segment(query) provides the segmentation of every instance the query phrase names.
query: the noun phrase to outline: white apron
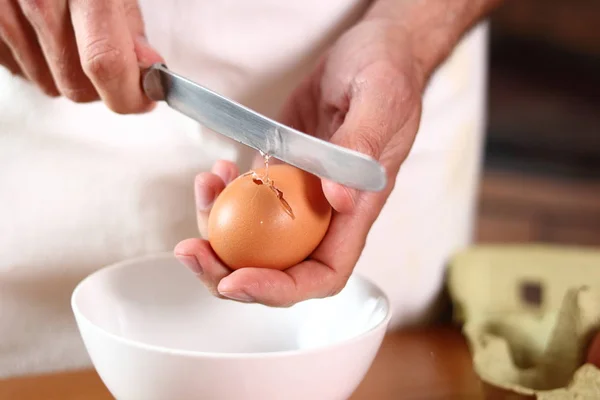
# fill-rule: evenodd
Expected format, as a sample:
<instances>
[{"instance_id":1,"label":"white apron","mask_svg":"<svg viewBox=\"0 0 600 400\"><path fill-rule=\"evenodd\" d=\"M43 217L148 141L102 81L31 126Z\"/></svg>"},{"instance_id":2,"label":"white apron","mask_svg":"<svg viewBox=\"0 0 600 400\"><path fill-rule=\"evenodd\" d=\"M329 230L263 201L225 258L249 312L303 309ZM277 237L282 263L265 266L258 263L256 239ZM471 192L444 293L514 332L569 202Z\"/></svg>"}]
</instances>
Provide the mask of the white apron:
<instances>
[{"instance_id":1,"label":"white apron","mask_svg":"<svg viewBox=\"0 0 600 400\"><path fill-rule=\"evenodd\" d=\"M88 274L109 263L143 254L171 250L179 240L197 235L192 185L194 176L220 158L237 161L242 169L249 167L251 152L161 105L152 113L139 116L118 116L99 104L76 105L64 99L50 99L0 67L0 377L90 366L74 323L68 300L75 285ZM485 27L481 26L471 33L435 77L425 97L424 119L414 149L399 175L396 188L372 230L358 269L381 285L391 297L395 314L392 327L423 319L441 287L444 262L453 251L469 243L484 121ZM161 52L172 69L274 118L289 93L309 70L317 55L364 12L368 0L233 0L225 1L177 0L171 1L141 0L149 40Z\"/></svg>"}]
</instances>

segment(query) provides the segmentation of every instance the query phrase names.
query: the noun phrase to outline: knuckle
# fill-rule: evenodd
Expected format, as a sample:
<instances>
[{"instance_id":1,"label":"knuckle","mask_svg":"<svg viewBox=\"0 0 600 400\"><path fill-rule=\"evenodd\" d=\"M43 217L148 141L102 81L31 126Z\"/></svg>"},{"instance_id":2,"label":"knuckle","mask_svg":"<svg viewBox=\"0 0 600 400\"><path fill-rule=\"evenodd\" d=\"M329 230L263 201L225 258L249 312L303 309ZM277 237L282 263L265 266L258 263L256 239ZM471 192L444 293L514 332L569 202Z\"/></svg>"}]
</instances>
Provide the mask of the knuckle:
<instances>
[{"instance_id":1,"label":"knuckle","mask_svg":"<svg viewBox=\"0 0 600 400\"><path fill-rule=\"evenodd\" d=\"M124 73L126 65L124 55L122 51L105 40L103 39L93 41L87 44L83 52L82 63L82 67L87 75L101 82L109 82L114 80Z\"/></svg>"},{"instance_id":2,"label":"knuckle","mask_svg":"<svg viewBox=\"0 0 600 400\"><path fill-rule=\"evenodd\" d=\"M372 127L368 126L364 126L360 128L360 130L355 137L353 141L354 149L359 152L375 158L379 157L382 151L382 147L380 138L380 134L377 130Z\"/></svg>"},{"instance_id":3,"label":"knuckle","mask_svg":"<svg viewBox=\"0 0 600 400\"><path fill-rule=\"evenodd\" d=\"M417 99L420 94L420 92L416 73L410 68L403 68L388 62L380 62L372 65L362 73L369 76L369 79L372 83L372 90L379 91L383 88L388 88L393 95L388 98L389 102L399 101L403 103Z\"/></svg>"},{"instance_id":4,"label":"knuckle","mask_svg":"<svg viewBox=\"0 0 600 400\"><path fill-rule=\"evenodd\" d=\"M408 104L414 104L420 100L420 93L418 80L416 79L415 74L400 71L395 69L386 74L387 77L383 84L394 89L390 100L390 106L399 107L404 107Z\"/></svg>"}]
</instances>

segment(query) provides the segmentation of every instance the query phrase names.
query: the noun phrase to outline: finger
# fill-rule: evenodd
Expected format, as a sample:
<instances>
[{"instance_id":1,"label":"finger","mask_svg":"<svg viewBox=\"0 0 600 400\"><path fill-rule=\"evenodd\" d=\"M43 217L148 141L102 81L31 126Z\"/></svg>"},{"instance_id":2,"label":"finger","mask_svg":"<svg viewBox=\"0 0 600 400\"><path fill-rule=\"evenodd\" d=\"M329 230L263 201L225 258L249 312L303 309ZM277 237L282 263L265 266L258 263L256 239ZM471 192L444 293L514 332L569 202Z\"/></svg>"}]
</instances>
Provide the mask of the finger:
<instances>
[{"instance_id":1,"label":"finger","mask_svg":"<svg viewBox=\"0 0 600 400\"><path fill-rule=\"evenodd\" d=\"M331 138L330 141L335 144L354 150L378 160L385 146L389 140L389 136L387 130L377 119L380 115L381 109L377 104L365 102L361 99L357 98L351 105L344 122ZM358 200L359 192L355 189L349 188L333 182L325 180L323 182L323 190L325 195L329 202L336 211L346 213L351 212L354 208Z\"/></svg>"},{"instance_id":2,"label":"finger","mask_svg":"<svg viewBox=\"0 0 600 400\"><path fill-rule=\"evenodd\" d=\"M225 185L227 185L239 176L239 172L238 168L236 164L230 161L223 160L216 161L211 170L212 173L220 177L223 181Z\"/></svg>"},{"instance_id":3,"label":"finger","mask_svg":"<svg viewBox=\"0 0 600 400\"><path fill-rule=\"evenodd\" d=\"M125 0L123 3L125 15L127 20L129 29L134 42L134 49L137 59L139 67L146 68L156 63L163 63L164 59L162 57L148 42L145 35L145 29L143 17L141 10L139 6L138 0Z\"/></svg>"},{"instance_id":4,"label":"finger","mask_svg":"<svg viewBox=\"0 0 600 400\"><path fill-rule=\"evenodd\" d=\"M365 71L363 76L357 77L354 84L347 114L339 127L331 137L331 142L359 152L381 161L383 153L393 136L400 132L411 116L415 115L415 110L419 110L420 100L415 82L408 77L393 70L377 67ZM333 208L340 212L351 212L357 205L359 194L357 190L345 187L332 182L323 181L323 189L326 196ZM410 132L406 140L397 144L404 147L402 152L394 151L395 157L392 164L399 167L411 147L415 132ZM390 163L382 162L388 171L388 175L392 175L390 169ZM393 185L393 180L389 179L389 185Z\"/></svg>"},{"instance_id":5,"label":"finger","mask_svg":"<svg viewBox=\"0 0 600 400\"><path fill-rule=\"evenodd\" d=\"M307 260L285 271L263 268L244 268L234 271L230 275L223 277L217 287L218 293L223 297L244 302L255 302L273 307L288 307L306 299L327 297L336 293L337 287L337 275L334 270L319 262L312 260Z\"/></svg>"},{"instance_id":6,"label":"finger","mask_svg":"<svg viewBox=\"0 0 600 400\"><path fill-rule=\"evenodd\" d=\"M143 112L152 106L152 102L142 91L140 83L140 70L134 48L134 41L129 30L129 22L126 17L123 2L118 0L91 1L85 0L69 0L71 19L75 34L76 42L84 73L91 81L102 99L110 109L118 113L132 113Z\"/></svg>"},{"instance_id":7,"label":"finger","mask_svg":"<svg viewBox=\"0 0 600 400\"><path fill-rule=\"evenodd\" d=\"M208 239L208 220L212 206L215 200L225 187L224 181L218 175L206 172L197 175L194 184L194 189L196 206L198 230L202 238Z\"/></svg>"},{"instance_id":8,"label":"finger","mask_svg":"<svg viewBox=\"0 0 600 400\"><path fill-rule=\"evenodd\" d=\"M4 66L14 75L24 76L18 64L14 58L10 49L1 39L0 41L0 65Z\"/></svg>"},{"instance_id":9,"label":"finger","mask_svg":"<svg viewBox=\"0 0 600 400\"><path fill-rule=\"evenodd\" d=\"M188 239L179 243L175 248L174 253L177 259L197 276L213 294L220 297L217 291L218 282L228 275L231 271L221 263L207 241L200 239Z\"/></svg>"},{"instance_id":10,"label":"finger","mask_svg":"<svg viewBox=\"0 0 600 400\"><path fill-rule=\"evenodd\" d=\"M322 183L323 191L328 201L337 212L344 213L350 213L355 209L358 198L358 192L352 189L327 179L322 179Z\"/></svg>"},{"instance_id":11,"label":"finger","mask_svg":"<svg viewBox=\"0 0 600 400\"><path fill-rule=\"evenodd\" d=\"M197 212L197 221L200 234L204 238L208 238L207 226L208 228L208 220L212 206L217 197L225 187L229 183L239 175L237 166L233 163L228 161L218 160L214 165L210 173L201 173L195 178L194 188Z\"/></svg>"},{"instance_id":12,"label":"finger","mask_svg":"<svg viewBox=\"0 0 600 400\"><path fill-rule=\"evenodd\" d=\"M58 96L59 94L45 59L44 58L34 30L26 19L17 3L12 0L1 0L0 5L0 39L9 47L14 58L20 69L28 80L38 85L47 95L54 96Z\"/></svg>"},{"instance_id":13,"label":"finger","mask_svg":"<svg viewBox=\"0 0 600 400\"><path fill-rule=\"evenodd\" d=\"M85 103L97 100L99 96L94 87L82 69L75 40L75 36L70 19L67 0L56 0L52 2L19 0L22 10L34 29L38 40L55 82L61 94L73 101Z\"/></svg>"}]
</instances>

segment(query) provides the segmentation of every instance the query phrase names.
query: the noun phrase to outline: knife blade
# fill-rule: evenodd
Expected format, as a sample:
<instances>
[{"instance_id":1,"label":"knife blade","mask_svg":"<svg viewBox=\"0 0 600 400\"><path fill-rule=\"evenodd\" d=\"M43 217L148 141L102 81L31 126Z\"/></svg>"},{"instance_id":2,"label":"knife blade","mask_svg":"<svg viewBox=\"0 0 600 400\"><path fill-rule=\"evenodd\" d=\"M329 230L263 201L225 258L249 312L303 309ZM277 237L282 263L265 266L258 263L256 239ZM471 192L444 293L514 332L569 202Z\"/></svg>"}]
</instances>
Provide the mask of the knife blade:
<instances>
[{"instance_id":1,"label":"knife blade","mask_svg":"<svg viewBox=\"0 0 600 400\"><path fill-rule=\"evenodd\" d=\"M381 191L387 186L387 176L384 167L376 160L359 152L348 149L309 135L273 120L169 70L165 64L155 64L143 72L142 84L144 91L148 97L155 101L165 101L170 107L214 131L268 155L318 176L358 190L371 191Z\"/></svg>"}]
</instances>

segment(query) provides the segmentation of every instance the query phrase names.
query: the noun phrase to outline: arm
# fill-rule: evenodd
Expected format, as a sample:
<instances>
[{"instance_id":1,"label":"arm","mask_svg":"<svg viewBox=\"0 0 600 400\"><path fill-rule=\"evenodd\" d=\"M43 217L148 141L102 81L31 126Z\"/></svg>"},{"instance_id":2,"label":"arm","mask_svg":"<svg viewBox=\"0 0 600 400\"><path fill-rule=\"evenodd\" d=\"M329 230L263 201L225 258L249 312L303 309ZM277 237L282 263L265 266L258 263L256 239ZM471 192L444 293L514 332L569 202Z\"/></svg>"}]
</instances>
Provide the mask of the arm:
<instances>
[{"instance_id":1,"label":"arm","mask_svg":"<svg viewBox=\"0 0 600 400\"><path fill-rule=\"evenodd\" d=\"M368 233L393 189L399 169L409 153L419 128L421 113L421 98L425 83L435 68L445 59L464 32L486 13L499 0L380 0L375 2L360 21L341 36L327 51L316 68L291 95L279 118L282 122L339 145L361 152L379 160L388 172L388 186L384 191L375 193L357 191L326 180L322 182L323 191L335 211L327 233L318 247L308 259L284 271L255 268L244 268L232 271L222 264L204 239L191 239L181 242L175 249L176 255L217 295L231 299L277 306L286 306L311 298L325 297L338 293L345 285L362 252ZM233 163L217 163L211 173L200 174L195 182L200 232L206 232L206 224L212 202L225 186L238 172Z\"/></svg>"},{"instance_id":2,"label":"arm","mask_svg":"<svg viewBox=\"0 0 600 400\"><path fill-rule=\"evenodd\" d=\"M419 65L425 79L427 79L440 63L444 61L465 32L478 22L497 6L503 2L501 0L376 0L365 15L365 20L378 20L394 29L402 31L409 35L413 54Z\"/></svg>"}]
</instances>

